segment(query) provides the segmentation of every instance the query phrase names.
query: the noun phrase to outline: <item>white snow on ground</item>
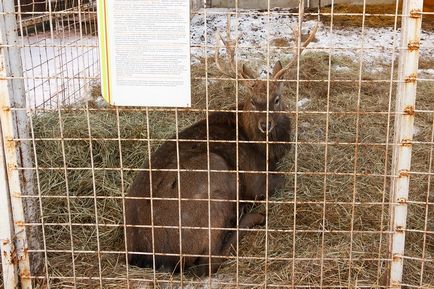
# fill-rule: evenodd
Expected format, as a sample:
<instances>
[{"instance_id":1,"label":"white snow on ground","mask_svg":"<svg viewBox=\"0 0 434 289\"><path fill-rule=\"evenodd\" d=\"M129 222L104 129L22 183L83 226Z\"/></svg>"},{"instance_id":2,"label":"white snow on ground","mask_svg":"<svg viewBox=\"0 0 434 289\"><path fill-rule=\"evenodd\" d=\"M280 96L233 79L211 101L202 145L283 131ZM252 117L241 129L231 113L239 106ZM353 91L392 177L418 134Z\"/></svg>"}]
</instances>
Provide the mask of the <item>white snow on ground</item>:
<instances>
[{"instance_id":1,"label":"white snow on ground","mask_svg":"<svg viewBox=\"0 0 434 289\"><path fill-rule=\"evenodd\" d=\"M270 42L270 63L274 63L278 59L284 59L291 56L291 50L295 45L292 30L298 28L297 16L280 15L276 12L269 16L261 14L254 10L239 10L240 12L236 18L233 14L231 20L231 36L233 40L239 37L238 46L238 52L240 59L266 63L268 47ZM317 51L330 52L334 55L343 55L348 56L357 61L363 60L363 65L369 69L372 64L379 63L391 62L394 48L396 58L398 54L400 28L396 31L391 28L356 28L352 27L347 29L335 28L331 31L329 26L324 26L321 22L316 35L316 41L311 43L308 48ZM203 9L193 17L191 27L191 34L192 52L193 57L200 57L205 55L203 46L206 42L208 55L214 54L217 39L216 35L217 31L226 39L227 15L228 9L207 9L206 34L205 36L205 18ZM421 43L421 57L433 57L434 43L434 33L423 31ZM273 48L273 41L277 39L282 39L288 42L289 49ZM301 33L307 34L317 21L304 21ZM217 46L224 46L219 42ZM381 69L372 67L375 70Z\"/></svg>"},{"instance_id":2,"label":"white snow on ground","mask_svg":"<svg viewBox=\"0 0 434 289\"><path fill-rule=\"evenodd\" d=\"M27 93L31 106L42 104L52 98L51 106L56 107L58 103L67 103L70 98L72 103L77 99L87 98L89 91L88 87L90 80L98 77L99 71L98 38L91 36L79 37L76 33L63 33L52 38L49 32L23 38L24 46L22 52L25 71ZM270 58L270 66L279 59L284 61L291 57L294 46L292 31L297 25L297 17L272 13L269 18L255 10L241 10L237 18L233 15L231 19L232 39L239 37L237 52L241 60L247 61L254 66L259 66L258 70L263 77L268 55ZM311 43L308 48L317 51L330 52L334 55L344 55L352 58L355 62L363 61L364 68L373 71L381 71L386 63L391 64L394 47L397 60L399 44L399 30L395 31L391 28L352 28L344 29L326 26L320 23L315 42ZM227 13L230 9L214 9L206 10L206 26L204 10L200 10L191 20L191 42L192 64L197 63L199 58L215 54L216 34L218 30L225 39L226 35ZM434 33L423 31L421 42L421 57L434 57ZM421 77L428 79L434 79L434 68L421 70ZM305 21L302 31L305 35L315 25L316 21ZM287 43L290 49L274 48L273 44L276 39ZM337 70L344 71L348 68L336 66ZM224 55L224 48L220 52Z\"/></svg>"},{"instance_id":3,"label":"white snow on ground","mask_svg":"<svg viewBox=\"0 0 434 289\"><path fill-rule=\"evenodd\" d=\"M427 78L434 78L433 75L434 77L434 68L430 69L419 69L419 73L420 77Z\"/></svg>"},{"instance_id":4,"label":"white snow on ground","mask_svg":"<svg viewBox=\"0 0 434 289\"><path fill-rule=\"evenodd\" d=\"M303 108L306 104L310 102L310 99L306 98L304 98L300 99L297 103L297 105L299 108Z\"/></svg>"}]
</instances>

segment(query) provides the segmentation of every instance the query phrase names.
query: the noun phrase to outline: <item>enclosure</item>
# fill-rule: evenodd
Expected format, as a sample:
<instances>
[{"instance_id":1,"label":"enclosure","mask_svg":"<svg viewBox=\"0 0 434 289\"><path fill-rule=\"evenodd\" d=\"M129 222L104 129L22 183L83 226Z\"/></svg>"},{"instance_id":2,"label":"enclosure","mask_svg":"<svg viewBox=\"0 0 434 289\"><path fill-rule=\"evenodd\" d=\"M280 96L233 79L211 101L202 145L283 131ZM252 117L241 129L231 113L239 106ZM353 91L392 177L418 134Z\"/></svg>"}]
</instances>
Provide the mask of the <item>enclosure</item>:
<instances>
[{"instance_id":1,"label":"enclosure","mask_svg":"<svg viewBox=\"0 0 434 289\"><path fill-rule=\"evenodd\" d=\"M378 4L367 1L288 1L288 7L278 7L283 1L261 0L261 7L241 8L244 1L191 1L191 37L192 108L117 107L108 105L101 97L96 4L94 0L46 1L0 0L1 69L1 151L0 188L1 288L429 288L434 288L434 6L431 0L386 1ZM285 176L285 185L279 191L251 203L250 211L264 214L266 223L247 230L236 225L237 234L246 230L246 236L238 239L235 250L214 275L199 278L188 272L173 274L128 265L125 208L129 188L136 175L164 142L179 143L182 130L219 112L243 113L236 104L244 102L248 94L241 78L224 75L216 64L216 58L223 63L230 52L217 35L218 31L224 40L234 39L235 69L248 65L268 87L272 83L270 71L278 60L289 66L284 78L284 100L288 107L282 112L291 119L291 149L278 165L279 171L263 170L260 174ZM251 173L239 169L237 158L235 176ZM273 144L267 138L259 142L268 147ZM213 141L208 138L202 140L208 147ZM176 173L185 172L179 163ZM204 172L210 175L214 172L208 167ZM274 113L267 107L267 118Z\"/></svg>"}]
</instances>

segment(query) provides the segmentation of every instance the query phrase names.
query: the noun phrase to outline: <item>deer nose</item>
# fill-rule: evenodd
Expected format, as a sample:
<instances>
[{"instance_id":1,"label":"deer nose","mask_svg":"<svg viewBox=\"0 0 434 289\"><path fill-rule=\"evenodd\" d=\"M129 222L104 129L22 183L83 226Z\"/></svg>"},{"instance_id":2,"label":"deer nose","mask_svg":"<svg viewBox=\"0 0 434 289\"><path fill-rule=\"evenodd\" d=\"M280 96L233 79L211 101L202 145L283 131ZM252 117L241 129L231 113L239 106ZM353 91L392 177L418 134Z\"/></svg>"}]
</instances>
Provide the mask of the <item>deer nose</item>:
<instances>
[{"instance_id":1,"label":"deer nose","mask_svg":"<svg viewBox=\"0 0 434 289\"><path fill-rule=\"evenodd\" d=\"M273 124L272 121L269 121L268 124L268 128L267 125L266 121L262 120L261 119L258 123L258 127L259 129L262 133L266 133L268 129L268 133L269 131L270 133L273 128Z\"/></svg>"}]
</instances>

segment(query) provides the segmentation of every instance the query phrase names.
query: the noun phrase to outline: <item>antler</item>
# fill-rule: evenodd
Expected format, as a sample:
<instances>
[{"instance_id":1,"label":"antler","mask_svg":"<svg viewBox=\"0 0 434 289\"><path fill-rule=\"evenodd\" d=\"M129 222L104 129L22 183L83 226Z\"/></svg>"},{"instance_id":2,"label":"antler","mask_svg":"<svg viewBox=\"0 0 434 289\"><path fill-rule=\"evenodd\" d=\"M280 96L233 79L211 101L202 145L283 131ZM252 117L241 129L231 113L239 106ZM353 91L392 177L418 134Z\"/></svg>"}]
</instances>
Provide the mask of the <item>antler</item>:
<instances>
[{"instance_id":1,"label":"antler","mask_svg":"<svg viewBox=\"0 0 434 289\"><path fill-rule=\"evenodd\" d=\"M231 39L230 26L230 16L228 13L227 18L226 41L220 34L218 30L216 34L217 40L217 44L221 40L225 46L226 50L226 56L229 68L229 72L223 68L220 62L220 57L219 51L221 47L218 44L216 48L215 58L215 62L216 66L221 73L226 76L231 78L235 78L238 76L239 79L254 79L253 72L247 68L243 63L241 66L241 70L237 69L235 63L235 47L238 42L238 37L234 40ZM306 39L301 43L300 48L295 49L297 56L292 59L286 66L273 75L273 79L277 80L283 77L286 72L297 62L297 60L301 55L304 50L310 43L315 37L316 33L318 29L319 24L318 21L310 31ZM301 38L301 33L299 29L293 29L294 38L298 41L300 36ZM302 13L300 16L300 21L302 21L303 15Z\"/></svg>"},{"instance_id":2,"label":"antler","mask_svg":"<svg viewBox=\"0 0 434 289\"><path fill-rule=\"evenodd\" d=\"M318 29L318 21L315 26L310 31L308 36L301 45L299 49L295 49L297 52L297 57L293 57L293 58L286 66L276 73L273 77L274 80L280 79L297 61L297 60L301 55L304 50L310 43L315 37L315 35ZM302 36L298 28L293 31L294 37L298 42L298 38ZM302 16L301 15L300 18L300 22L302 18Z\"/></svg>"},{"instance_id":3,"label":"antler","mask_svg":"<svg viewBox=\"0 0 434 289\"><path fill-rule=\"evenodd\" d=\"M228 73L227 69L223 69L222 65L220 64L219 51L221 47L217 45L215 56L215 62L216 66L221 73L226 76L232 78L236 78L238 74L238 79L248 79L252 77L249 72L245 69L244 64L240 67L244 68L240 71L237 71L235 63L235 47L238 42L239 36L234 40L231 39L230 24L230 16L228 13L227 18L226 40L225 41L217 30L216 36L218 44L220 39L225 46L226 50L226 54L228 65L230 69Z\"/></svg>"}]
</instances>

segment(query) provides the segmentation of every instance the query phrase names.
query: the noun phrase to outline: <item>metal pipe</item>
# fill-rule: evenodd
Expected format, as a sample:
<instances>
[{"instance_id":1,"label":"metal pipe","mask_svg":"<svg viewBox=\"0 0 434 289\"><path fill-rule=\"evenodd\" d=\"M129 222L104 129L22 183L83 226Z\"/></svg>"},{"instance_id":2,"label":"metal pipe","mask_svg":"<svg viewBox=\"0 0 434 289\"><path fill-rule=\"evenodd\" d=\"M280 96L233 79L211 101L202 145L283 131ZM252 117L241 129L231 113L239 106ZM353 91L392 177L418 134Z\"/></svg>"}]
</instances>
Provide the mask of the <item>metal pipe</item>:
<instances>
[{"instance_id":1,"label":"metal pipe","mask_svg":"<svg viewBox=\"0 0 434 289\"><path fill-rule=\"evenodd\" d=\"M6 172L6 163L4 153L3 135L0 127L0 236L1 260L3 277L4 289L13 289L18 287L18 272L16 264L13 260L14 258L14 252L13 237L14 233L11 208L8 183ZM4 90L5 81L0 81L0 91ZM4 70L0 73L3 74Z\"/></svg>"},{"instance_id":2,"label":"metal pipe","mask_svg":"<svg viewBox=\"0 0 434 289\"><path fill-rule=\"evenodd\" d=\"M14 230L15 252L15 257L18 264L21 288L32 289L30 262L28 248L27 229L25 225L24 203L22 198L23 194L32 195L33 189L33 172L29 171L20 171L17 167L28 166L32 166L30 141L23 141L17 142L13 139L29 138L29 126L27 117L24 82L22 78L23 74L21 51L18 44L19 40L17 33L17 25L14 2L13 0L4 0L0 2L0 35L1 43L6 45L2 50L1 60L2 60L1 66L7 76L12 78L6 80L2 79L2 89L0 92L0 120L1 126L7 178ZM27 212L31 216L35 216L35 207L31 201L26 204ZM23 110L13 112L12 108L22 108Z\"/></svg>"},{"instance_id":3,"label":"metal pipe","mask_svg":"<svg viewBox=\"0 0 434 289\"><path fill-rule=\"evenodd\" d=\"M411 158L414 123L414 115L416 95L417 77L419 53L419 47L421 31L421 12L423 8L423 0L409 0L403 2L403 14L401 36L401 47L398 71L398 86L397 90L395 126L394 147L392 165L392 173L395 177L392 179L391 190L391 230L393 232L390 249L392 262L390 266L389 283L389 288L401 288L402 284L405 243L405 234L407 219L407 204L409 193L409 186Z\"/></svg>"}]
</instances>

